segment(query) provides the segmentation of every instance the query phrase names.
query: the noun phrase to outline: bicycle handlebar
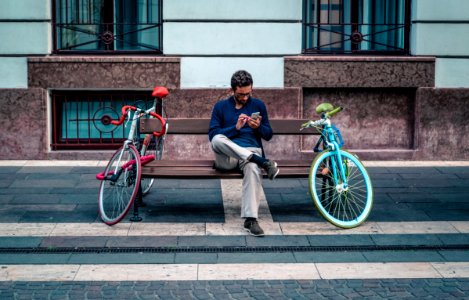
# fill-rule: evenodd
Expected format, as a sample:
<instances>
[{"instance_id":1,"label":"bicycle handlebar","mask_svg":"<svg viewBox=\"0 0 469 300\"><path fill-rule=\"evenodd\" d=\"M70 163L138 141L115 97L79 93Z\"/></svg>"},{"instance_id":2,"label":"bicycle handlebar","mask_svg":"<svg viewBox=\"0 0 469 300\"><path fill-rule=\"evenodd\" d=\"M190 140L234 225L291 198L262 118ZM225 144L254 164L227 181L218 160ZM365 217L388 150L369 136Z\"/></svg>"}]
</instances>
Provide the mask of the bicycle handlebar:
<instances>
[{"instance_id":1,"label":"bicycle handlebar","mask_svg":"<svg viewBox=\"0 0 469 300\"><path fill-rule=\"evenodd\" d=\"M340 106L336 108L331 111L326 113L325 116L327 118L329 118L341 111L343 110L343 107L340 107Z\"/></svg>"},{"instance_id":2,"label":"bicycle handlebar","mask_svg":"<svg viewBox=\"0 0 469 300\"><path fill-rule=\"evenodd\" d=\"M132 106L127 105L122 107L122 114L121 118L117 121L111 121L112 124L117 126L121 125L124 121L126 117L127 111L129 109L133 111L136 111L137 108Z\"/></svg>"},{"instance_id":3,"label":"bicycle handlebar","mask_svg":"<svg viewBox=\"0 0 469 300\"><path fill-rule=\"evenodd\" d=\"M160 122L162 127L161 131L154 131L153 134L154 135L158 137L163 136L166 132L166 121L158 114L154 112L150 112L149 114L154 117L158 119ZM137 108L133 106L127 105L122 107L122 114L121 118L117 121L111 121L112 124L118 126L122 124L125 120L127 113L128 110L137 111Z\"/></svg>"},{"instance_id":4,"label":"bicycle handlebar","mask_svg":"<svg viewBox=\"0 0 469 300\"><path fill-rule=\"evenodd\" d=\"M340 107L340 106L324 114L322 118L316 121L313 121L311 120L301 125L300 131L301 130L312 127L323 125L328 121L326 120L343 110L343 107Z\"/></svg>"}]
</instances>

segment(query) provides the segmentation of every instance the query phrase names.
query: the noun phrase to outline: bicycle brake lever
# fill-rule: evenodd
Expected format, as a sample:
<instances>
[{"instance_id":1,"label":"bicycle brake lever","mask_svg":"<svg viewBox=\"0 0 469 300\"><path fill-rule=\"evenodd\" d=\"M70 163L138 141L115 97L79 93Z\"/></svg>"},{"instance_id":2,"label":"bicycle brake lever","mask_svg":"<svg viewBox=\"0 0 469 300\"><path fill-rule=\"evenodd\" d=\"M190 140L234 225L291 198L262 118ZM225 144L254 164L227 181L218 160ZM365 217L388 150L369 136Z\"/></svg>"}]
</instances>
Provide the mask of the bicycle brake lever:
<instances>
[{"instance_id":1,"label":"bicycle brake lever","mask_svg":"<svg viewBox=\"0 0 469 300\"><path fill-rule=\"evenodd\" d=\"M127 113L127 120L124 126L125 127L127 127L128 122L129 124L130 118L130 110L128 110Z\"/></svg>"}]
</instances>

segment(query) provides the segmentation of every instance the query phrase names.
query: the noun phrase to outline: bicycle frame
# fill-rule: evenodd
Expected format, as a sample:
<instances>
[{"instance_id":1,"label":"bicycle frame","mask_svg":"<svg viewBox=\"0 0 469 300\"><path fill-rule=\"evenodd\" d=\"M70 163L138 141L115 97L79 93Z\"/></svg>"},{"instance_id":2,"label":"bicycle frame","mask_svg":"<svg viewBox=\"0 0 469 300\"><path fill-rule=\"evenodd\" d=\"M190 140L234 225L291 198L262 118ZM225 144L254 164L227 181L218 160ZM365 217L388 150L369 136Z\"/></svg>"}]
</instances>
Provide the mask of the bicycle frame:
<instances>
[{"instance_id":1,"label":"bicycle frame","mask_svg":"<svg viewBox=\"0 0 469 300\"><path fill-rule=\"evenodd\" d=\"M99 212L102 220L109 225L113 225L119 222L125 216L137 197L140 199L142 195L142 184L144 184L147 192L153 182L148 182L143 180L141 174L142 173L141 166L155 159L160 154L145 155L152 140L156 137L158 141L162 141L166 132L168 126L163 117L155 112L158 99L162 99L169 94L168 90L164 87L155 87L152 94L155 98L152 106L149 109L126 105L122 107L122 113L119 119L110 122L116 126L122 125L127 117L126 126L130 124L130 128L127 137L122 145L113 155L104 171L96 175L96 178L101 181L98 194ZM153 117L159 120L161 124L161 131L153 131L153 134L146 135L142 144L139 128L139 119L143 117Z\"/></svg>"},{"instance_id":2,"label":"bicycle frame","mask_svg":"<svg viewBox=\"0 0 469 300\"><path fill-rule=\"evenodd\" d=\"M317 155L312 163L308 180L311 199L322 216L333 225L343 228L352 228L358 226L364 222L370 213L373 201L373 194L372 185L368 174L364 166L356 156L342 149L343 143L340 131L331 123L331 117L342 110L342 107L333 108L332 104L326 103L316 106L316 112L321 114L321 119L314 121L311 120L306 123L302 124L300 130L313 127L322 134L313 150L315 152L322 152Z\"/></svg>"},{"instance_id":3,"label":"bicycle frame","mask_svg":"<svg viewBox=\"0 0 469 300\"><path fill-rule=\"evenodd\" d=\"M331 157L331 161L332 173L333 177L338 189L346 190L348 185L345 171L341 153L340 152L341 147L337 141L335 133L335 129L333 128L332 123L330 119L323 115L322 124L321 137L313 150L315 152L320 152L323 150L319 150L318 145L322 143L323 149L327 149L335 154ZM339 183L339 179L343 180L342 181L342 187ZM339 178L338 174L340 174L340 178Z\"/></svg>"}]
</instances>

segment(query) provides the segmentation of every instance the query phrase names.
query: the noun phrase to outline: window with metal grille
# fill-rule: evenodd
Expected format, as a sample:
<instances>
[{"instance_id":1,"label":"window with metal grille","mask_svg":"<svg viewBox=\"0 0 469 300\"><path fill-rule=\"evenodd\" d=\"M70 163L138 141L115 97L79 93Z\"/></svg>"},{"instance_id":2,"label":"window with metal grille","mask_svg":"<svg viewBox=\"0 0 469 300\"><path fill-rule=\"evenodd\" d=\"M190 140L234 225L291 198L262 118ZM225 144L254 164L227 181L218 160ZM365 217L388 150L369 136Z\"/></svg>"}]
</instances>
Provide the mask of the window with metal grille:
<instances>
[{"instance_id":1,"label":"window with metal grille","mask_svg":"<svg viewBox=\"0 0 469 300\"><path fill-rule=\"evenodd\" d=\"M125 105L132 105L147 109L154 105L154 100L151 96L151 92L146 91L138 92L125 91L115 92L68 91L64 92L56 91L52 93L52 142L51 146L52 150L85 150L108 149L117 149L128 135L131 126L125 126L126 123L117 127L110 122L117 119L121 116L121 108Z\"/></svg>"},{"instance_id":2,"label":"window with metal grille","mask_svg":"<svg viewBox=\"0 0 469 300\"><path fill-rule=\"evenodd\" d=\"M161 53L161 0L54 0L54 49L55 53L87 52L98 53L102 52L135 53L149 52L154 53Z\"/></svg>"},{"instance_id":3,"label":"window with metal grille","mask_svg":"<svg viewBox=\"0 0 469 300\"><path fill-rule=\"evenodd\" d=\"M303 35L303 53L333 53L364 54L368 53L377 54L409 54L410 4L410 0L304 0Z\"/></svg>"}]
</instances>

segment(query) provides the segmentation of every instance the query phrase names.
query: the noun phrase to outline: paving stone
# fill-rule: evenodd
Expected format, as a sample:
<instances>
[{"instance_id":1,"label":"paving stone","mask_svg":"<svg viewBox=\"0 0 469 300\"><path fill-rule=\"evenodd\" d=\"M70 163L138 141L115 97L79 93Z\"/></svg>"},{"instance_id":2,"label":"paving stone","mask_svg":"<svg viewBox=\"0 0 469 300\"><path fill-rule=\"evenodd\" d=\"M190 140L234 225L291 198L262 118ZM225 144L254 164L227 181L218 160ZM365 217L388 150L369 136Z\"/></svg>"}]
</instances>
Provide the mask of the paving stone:
<instances>
[{"instance_id":1,"label":"paving stone","mask_svg":"<svg viewBox=\"0 0 469 300\"><path fill-rule=\"evenodd\" d=\"M67 264L71 255L67 253L63 254L59 253L60 254L54 253L53 254L49 253L45 254L41 253L9 253L0 255L0 264L42 264Z\"/></svg>"},{"instance_id":2,"label":"paving stone","mask_svg":"<svg viewBox=\"0 0 469 300\"><path fill-rule=\"evenodd\" d=\"M11 186L12 186L13 182L17 179L13 179L13 178L11 179L0 179L0 188L7 188Z\"/></svg>"},{"instance_id":3,"label":"paving stone","mask_svg":"<svg viewBox=\"0 0 469 300\"><path fill-rule=\"evenodd\" d=\"M246 240L247 246L254 247L270 246L274 245L280 247L304 247L310 245L308 238L305 236L266 236L262 238L251 236L246 236Z\"/></svg>"},{"instance_id":4,"label":"paving stone","mask_svg":"<svg viewBox=\"0 0 469 300\"><path fill-rule=\"evenodd\" d=\"M23 168L20 166L0 166L0 174L8 174L10 177L13 174L15 174L20 170Z\"/></svg>"},{"instance_id":5,"label":"paving stone","mask_svg":"<svg viewBox=\"0 0 469 300\"><path fill-rule=\"evenodd\" d=\"M282 252L280 253L218 253L218 259L217 263L292 263L297 262L292 252Z\"/></svg>"},{"instance_id":6,"label":"paving stone","mask_svg":"<svg viewBox=\"0 0 469 300\"><path fill-rule=\"evenodd\" d=\"M175 263L178 264L196 264L194 263L203 264L214 264L218 262L218 254L216 253L176 253L175 256Z\"/></svg>"},{"instance_id":7,"label":"paving stone","mask_svg":"<svg viewBox=\"0 0 469 300\"><path fill-rule=\"evenodd\" d=\"M178 246L183 247L243 247L247 245L245 236L179 236L178 239Z\"/></svg>"},{"instance_id":8,"label":"paving stone","mask_svg":"<svg viewBox=\"0 0 469 300\"><path fill-rule=\"evenodd\" d=\"M341 252L337 251L331 252L323 251L325 252L317 251L312 252L293 252L296 259L296 262L301 263L332 263L355 262L367 262L367 260L361 252L356 251L344 252L346 251Z\"/></svg>"},{"instance_id":9,"label":"paving stone","mask_svg":"<svg viewBox=\"0 0 469 300\"><path fill-rule=\"evenodd\" d=\"M50 193L46 194L33 194L35 195L27 194L20 194L14 195L14 199L10 202L12 203L19 204L58 204L62 195L58 194L53 194Z\"/></svg>"},{"instance_id":10,"label":"paving stone","mask_svg":"<svg viewBox=\"0 0 469 300\"><path fill-rule=\"evenodd\" d=\"M127 264L175 264L175 253L144 253L140 252L120 253L110 253L102 252L100 253L72 253L68 262L72 264L121 264L124 262Z\"/></svg>"},{"instance_id":11,"label":"paving stone","mask_svg":"<svg viewBox=\"0 0 469 300\"><path fill-rule=\"evenodd\" d=\"M388 207L390 206L384 207L380 207L377 205L375 205L372 210L369 217L368 216L368 221L383 222L395 222L408 221L406 222L415 221L431 221L432 219L426 212L415 209L410 209L404 205L400 207L396 206L392 208Z\"/></svg>"},{"instance_id":12,"label":"paving stone","mask_svg":"<svg viewBox=\"0 0 469 300\"><path fill-rule=\"evenodd\" d=\"M440 255L444 258L445 261L454 262L465 262L469 261L469 251L467 250L443 250L439 251Z\"/></svg>"},{"instance_id":13,"label":"paving stone","mask_svg":"<svg viewBox=\"0 0 469 300\"><path fill-rule=\"evenodd\" d=\"M67 173L71 173L71 170L75 167L73 166L54 166L52 160L50 166L23 166L19 171L18 169L17 173L43 173L45 174L50 173L54 174L55 173L63 173L61 174Z\"/></svg>"},{"instance_id":14,"label":"paving stone","mask_svg":"<svg viewBox=\"0 0 469 300\"><path fill-rule=\"evenodd\" d=\"M97 209L91 214L88 212L78 212L74 210L70 212L66 211L65 212L61 211L38 212L26 212L21 216L20 222L33 222L31 223L40 222L48 222L52 223L71 222L81 222L90 223L94 222L98 220L98 214Z\"/></svg>"},{"instance_id":15,"label":"paving stone","mask_svg":"<svg viewBox=\"0 0 469 300\"><path fill-rule=\"evenodd\" d=\"M47 179L40 179L24 180L20 180L16 179L10 186L12 188L19 188L23 189L30 188L40 188L46 186L55 186L66 187L70 188L71 187L75 187L77 183L76 180L62 179L55 179L51 180Z\"/></svg>"},{"instance_id":16,"label":"paving stone","mask_svg":"<svg viewBox=\"0 0 469 300\"><path fill-rule=\"evenodd\" d=\"M0 248L34 248L39 246L42 241L42 237L0 237Z\"/></svg>"},{"instance_id":17,"label":"paving stone","mask_svg":"<svg viewBox=\"0 0 469 300\"><path fill-rule=\"evenodd\" d=\"M362 235L357 235L321 235L307 236L308 239L311 246L320 246L324 247L337 246L371 246L376 244L372 239L370 235Z\"/></svg>"},{"instance_id":18,"label":"paving stone","mask_svg":"<svg viewBox=\"0 0 469 300\"><path fill-rule=\"evenodd\" d=\"M442 241L436 236L431 234L377 234L375 235L371 235L372 239L376 245L384 246L391 245L404 245L415 246L428 245L432 246L437 245L442 245ZM398 224L395 225L398 226Z\"/></svg>"},{"instance_id":19,"label":"paving stone","mask_svg":"<svg viewBox=\"0 0 469 300\"><path fill-rule=\"evenodd\" d=\"M104 237L99 237L77 236L51 236L49 237L44 237L40 245L41 247L64 248L75 248L96 247L105 247L108 238Z\"/></svg>"},{"instance_id":20,"label":"paving stone","mask_svg":"<svg viewBox=\"0 0 469 300\"><path fill-rule=\"evenodd\" d=\"M107 237L105 247L118 248L132 248L139 247L137 248L156 247L176 247L178 243L178 237L174 236L130 236L126 237Z\"/></svg>"},{"instance_id":21,"label":"paving stone","mask_svg":"<svg viewBox=\"0 0 469 300\"><path fill-rule=\"evenodd\" d=\"M370 262L441 262L446 261L438 251L363 251L362 253L366 260Z\"/></svg>"},{"instance_id":22,"label":"paving stone","mask_svg":"<svg viewBox=\"0 0 469 300\"><path fill-rule=\"evenodd\" d=\"M469 234L467 233L465 234L437 234L436 237L445 245L469 245Z\"/></svg>"}]
</instances>

